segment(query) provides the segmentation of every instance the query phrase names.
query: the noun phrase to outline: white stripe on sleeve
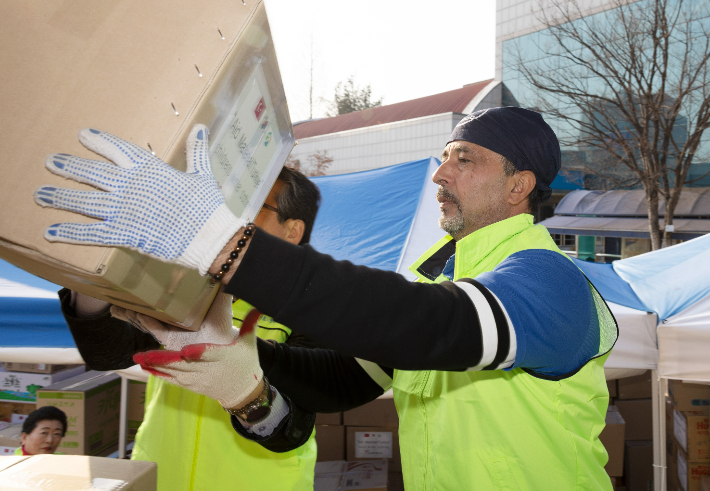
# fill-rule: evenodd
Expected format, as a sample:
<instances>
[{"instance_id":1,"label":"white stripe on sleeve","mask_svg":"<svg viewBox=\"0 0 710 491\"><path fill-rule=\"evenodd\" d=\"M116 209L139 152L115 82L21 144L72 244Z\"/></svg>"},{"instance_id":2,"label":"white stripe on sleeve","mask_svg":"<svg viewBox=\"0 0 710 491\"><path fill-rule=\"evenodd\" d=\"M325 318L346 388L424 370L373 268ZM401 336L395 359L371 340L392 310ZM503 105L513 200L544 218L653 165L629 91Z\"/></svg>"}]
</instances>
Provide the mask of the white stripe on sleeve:
<instances>
[{"instance_id":1,"label":"white stripe on sleeve","mask_svg":"<svg viewBox=\"0 0 710 491\"><path fill-rule=\"evenodd\" d=\"M392 386L393 382L392 378L377 364L375 363L357 358L354 358L359 364L376 383L385 391L389 390Z\"/></svg>"},{"instance_id":2,"label":"white stripe on sleeve","mask_svg":"<svg viewBox=\"0 0 710 491\"><path fill-rule=\"evenodd\" d=\"M470 298L478 314L483 342L483 348L482 357L479 364L466 370L479 370L486 367L492 363L497 352L498 346L498 334L495 319L491 308L488 302L480 291L472 284L465 282L455 282L455 285L466 293Z\"/></svg>"}]
</instances>

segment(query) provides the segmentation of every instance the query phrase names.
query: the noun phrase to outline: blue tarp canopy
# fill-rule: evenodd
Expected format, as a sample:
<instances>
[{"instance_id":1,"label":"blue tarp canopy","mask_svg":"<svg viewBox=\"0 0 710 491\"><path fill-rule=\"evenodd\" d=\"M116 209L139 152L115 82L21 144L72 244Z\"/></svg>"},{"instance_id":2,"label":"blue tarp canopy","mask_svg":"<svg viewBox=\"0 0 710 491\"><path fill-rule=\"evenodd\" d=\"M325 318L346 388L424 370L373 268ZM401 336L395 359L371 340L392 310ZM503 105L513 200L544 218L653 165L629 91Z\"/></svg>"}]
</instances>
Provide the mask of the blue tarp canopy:
<instances>
[{"instance_id":1,"label":"blue tarp canopy","mask_svg":"<svg viewBox=\"0 0 710 491\"><path fill-rule=\"evenodd\" d=\"M638 297L629 284L622 279L616 272L611 264L596 263L581 260L573 258L574 261L592 283L596 287L600 294L606 301L611 302L645 312L647 308L644 304Z\"/></svg>"},{"instance_id":2,"label":"blue tarp canopy","mask_svg":"<svg viewBox=\"0 0 710 491\"><path fill-rule=\"evenodd\" d=\"M622 280L626 282L650 311L656 312L661 320L665 319L679 313L693 304L710 294L710 234L676 245L612 263L614 270Z\"/></svg>"},{"instance_id":3,"label":"blue tarp canopy","mask_svg":"<svg viewBox=\"0 0 710 491\"><path fill-rule=\"evenodd\" d=\"M60 287L24 271L0 259L0 348L29 347L54 348L75 348L75 343L61 313L57 292Z\"/></svg>"},{"instance_id":4,"label":"blue tarp canopy","mask_svg":"<svg viewBox=\"0 0 710 491\"><path fill-rule=\"evenodd\" d=\"M310 241L314 248L337 259L346 259L354 263L384 270L396 271L411 279L415 276L406 269L445 233L438 227L439 208L435 196L437 186L430 179L440 162L434 157L397 165L355 173L311 178L319 186L322 196L322 202Z\"/></svg>"}]
</instances>

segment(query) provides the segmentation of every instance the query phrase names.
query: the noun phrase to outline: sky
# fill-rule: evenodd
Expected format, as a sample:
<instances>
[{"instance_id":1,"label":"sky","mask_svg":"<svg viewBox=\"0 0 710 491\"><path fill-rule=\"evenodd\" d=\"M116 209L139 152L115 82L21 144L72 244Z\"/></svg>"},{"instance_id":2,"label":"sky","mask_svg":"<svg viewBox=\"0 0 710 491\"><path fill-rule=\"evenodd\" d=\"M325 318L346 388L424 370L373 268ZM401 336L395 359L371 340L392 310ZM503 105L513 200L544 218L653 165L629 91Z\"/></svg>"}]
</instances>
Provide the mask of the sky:
<instances>
[{"instance_id":1,"label":"sky","mask_svg":"<svg viewBox=\"0 0 710 491\"><path fill-rule=\"evenodd\" d=\"M309 93L311 64L313 58L313 117L325 117L333 97L336 84L352 76L359 87L371 85L373 99L384 98L383 104L390 104L459 88L467 84L494 78L495 0L439 0L435 2L395 0L265 0L292 121L308 119L310 115Z\"/></svg>"}]
</instances>

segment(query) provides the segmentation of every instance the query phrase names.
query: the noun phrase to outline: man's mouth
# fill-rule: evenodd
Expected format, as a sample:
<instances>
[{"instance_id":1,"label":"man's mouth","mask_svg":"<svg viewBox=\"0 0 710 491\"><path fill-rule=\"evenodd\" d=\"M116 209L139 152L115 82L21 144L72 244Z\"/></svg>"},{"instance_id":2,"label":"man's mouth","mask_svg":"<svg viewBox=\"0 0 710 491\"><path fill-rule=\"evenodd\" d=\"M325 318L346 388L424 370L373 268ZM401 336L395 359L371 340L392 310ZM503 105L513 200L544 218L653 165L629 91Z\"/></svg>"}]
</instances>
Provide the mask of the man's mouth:
<instances>
[{"instance_id":1,"label":"man's mouth","mask_svg":"<svg viewBox=\"0 0 710 491\"><path fill-rule=\"evenodd\" d=\"M440 205L440 209L444 209L446 206L451 205L459 206L457 198L450 192L440 187L436 194L436 198Z\"/></svg>"}]
</instances>

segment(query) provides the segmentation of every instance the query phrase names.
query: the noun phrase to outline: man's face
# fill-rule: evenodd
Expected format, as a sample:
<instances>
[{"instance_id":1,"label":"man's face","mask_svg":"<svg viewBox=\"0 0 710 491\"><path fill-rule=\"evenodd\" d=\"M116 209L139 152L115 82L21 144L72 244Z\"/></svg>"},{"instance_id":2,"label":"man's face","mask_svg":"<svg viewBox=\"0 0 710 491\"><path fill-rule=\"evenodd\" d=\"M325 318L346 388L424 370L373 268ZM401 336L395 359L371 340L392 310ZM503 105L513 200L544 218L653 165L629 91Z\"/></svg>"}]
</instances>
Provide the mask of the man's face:
<instances>
[{"instance_id":1,"label":"man's face","mask_svg":"<svg viewBox=\"0 0 710 491\"><path fill-rule=\"evenodd\" d=\"M456 240L460 240L471 233L493 223L507 218L509 211L507 200L507 193L509 185L509 177L504 174L502 161L499 154L472 143L463 141L454 141L447 145L442 154L442 163L431 179L439 186L437 196L442 214L439 220L439 226Z\"/></svg>"},{"instance_id":2,"label":"man's face","mask_svg":"<svg viewBox=\"0 0 710 491\"><path fill-rule=\"evenodd\" d=\"M263 230L271 234L280 238L285 238L286 231L284 225L279 223L278 218L278 213L264 206L257 215L253 222ZM277 209L277 199L285 184L282 180L276 180L264 203L269 206Z\"/></svg>"},{"instance_id":3,"label":"man's face","mask_svg":"<svg viewBox=\"0 0 710 491\"><path fill-rule=\"evenodd\" d=\"M56 450L62 438L62 432L63 428L61 422L54 420L40 420L30 434L21 433L21 442L26 452L32 455L49 454L53 454Z\"/></svg>"}]
</instances>

